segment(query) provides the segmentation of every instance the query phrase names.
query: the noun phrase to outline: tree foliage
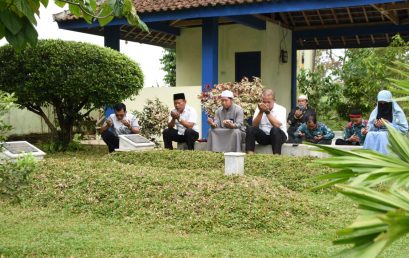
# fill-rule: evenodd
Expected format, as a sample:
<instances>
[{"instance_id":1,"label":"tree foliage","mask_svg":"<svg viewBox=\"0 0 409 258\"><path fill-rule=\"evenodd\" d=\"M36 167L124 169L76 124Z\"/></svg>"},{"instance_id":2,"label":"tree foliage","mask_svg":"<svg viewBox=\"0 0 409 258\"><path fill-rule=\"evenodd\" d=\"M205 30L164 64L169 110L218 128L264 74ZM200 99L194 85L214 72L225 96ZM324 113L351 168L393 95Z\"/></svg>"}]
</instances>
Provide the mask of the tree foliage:
<instances>
[{"instance_id":1,"label":"tree foliage","mask_svg":"<svg viewBox=\"0 0 409 258\"><path fill-rule=\"evenodd\" d=\"M346 118L350 109L359 109L364 113L369 113L373 108L374 103L376 103L376 98L377 94L380 90L388 88L389 83L387 79L395 75L387 67L392 66L395 61L405 62L409 61L409 44L404 41L400 36L395 36L390 46L383 48L349 49L346 50L345 57L341 59L344 65L334 71L334 75L339 77L343 84L340 101L338 108L338 112L342 117Z\"/></svg>"},{"instance_id":2,"label":"tree foliage","mask_svg":"<svg viewBox=\"0 0 409 258\"><path fill-rule=\"evenodd\" d=\"M8 93L0 91L0 142L4 141L5 139L5 135L11 128L11 126L7 124L3 121L3 117L14 105L15 98L14 98L13 94Z\"/></svg>"},{"instance_id":3,"label":"tree foliage","mask_svg":"<svg viewBox=\"0 0 409 258\"><path fill-rule=\"evenodd\" d=\"M168 49L168 48L164 50L164 54L160 61L162 65L162 70L166 72L166 74L164 78L165 83L169 85L171 87L175 87L176 85L176 50L174 49Z\"/></svg>"},{"instance_id":4,"label":"tree foliage","mask_svg":"<svg viewBox=\"0 0 409 258\"><path fill-rule=\"evenodd\" d=\"M409 233L409 138L387 124L389 135L389 146L390 154L386 155L367 150L345 151L325 146L317 146L330 154L331 158L316 161L317 163L334 168L336 172L318 178L328 181L316 188L328 187L335 184L342 194L352 199L359 207L359 216L350 226L338 232L339 238L333 243L352 245L341 254L346 257L375 257L396 240ZM395 93L409 95L409 65L398 62L400 70L389 68L389 72L399 72L398 79L391 80L396 89ZM407 96L404 100L409 99Z\"/></svg>"},{"instance_id":5,"label":"tree foliage","mask_svg":"<svg viewBox=\"0 0 409 258\"><path fill-rule=\"evenodd\" d=\"M0 0L0 40L4 37L13 47L20 50L28 45L35 46L37 43L38 34L35 28L37 24L37 20L40 15L39 11L41 6L47 7L50 0ZM55 0L56 4L61 7L68 5L70 13L77 17L82 17L86 22L91 23L95 21L99 22L100 26L104 26L110 22L115 17L125 17L129 24L139 27L144 30L148 30L146 25L140 19L137 13L132 0Z\"/></svg>"},{"instance_id":6,"label":"tree foliage","mask_svg":"<svg viewBox=\"0 0 409 258\"><path fill-rule=\"evenodd\" d=\"M35 48L28 48L18 53L9 45L0 48L0 90L10 93L15 93L16 103L42 117L50 129L58 138L65 148L72 139L74 123L87 117L92 110L117 103L137 93L143 86L143 75L140 67L126 56L112 49L100 47L90 44L57 40L45 40L39 42ZM57 120L56 127L43 109L46 105L54 108Z\"/></svg>"},{"instance_id":7,"label":"tree foliage","mask_svg":"<svg viewBox=\"0 0 409 258\"><path fill-rule=\"evenodd\" d=\"M336 110L339 99L341 88L340 84L336 82L329 76L325 76L323 72L323 67L313 72L305 70L301 70L297 76L298 90L300 94L304 94L308 95L310 105L315 108L318 113L323 115L328 114Z\"/></svg>"}]
</instances>

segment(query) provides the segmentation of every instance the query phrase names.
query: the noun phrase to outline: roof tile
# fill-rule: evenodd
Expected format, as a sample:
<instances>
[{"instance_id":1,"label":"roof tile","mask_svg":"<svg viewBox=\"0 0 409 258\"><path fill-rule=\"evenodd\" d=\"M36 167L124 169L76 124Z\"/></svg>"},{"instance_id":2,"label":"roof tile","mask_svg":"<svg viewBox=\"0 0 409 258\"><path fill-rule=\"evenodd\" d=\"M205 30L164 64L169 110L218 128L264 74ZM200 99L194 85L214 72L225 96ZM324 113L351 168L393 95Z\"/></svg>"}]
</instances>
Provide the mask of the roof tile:
<instances>
[{"instance_id":1,"label":"roof tile","mask_svg":"<svg viewBox=\"0 0 409 258\"><path fill-rule=\"evenodd\" d=\"M178 10L195 8L204 7L208 7L220 5L228 5L247 4L263 2L271 2L277 0L158 0L134 0L135 7L139 13L145 13L165 11L173 11Z\"/></svg>"}]
</instances>

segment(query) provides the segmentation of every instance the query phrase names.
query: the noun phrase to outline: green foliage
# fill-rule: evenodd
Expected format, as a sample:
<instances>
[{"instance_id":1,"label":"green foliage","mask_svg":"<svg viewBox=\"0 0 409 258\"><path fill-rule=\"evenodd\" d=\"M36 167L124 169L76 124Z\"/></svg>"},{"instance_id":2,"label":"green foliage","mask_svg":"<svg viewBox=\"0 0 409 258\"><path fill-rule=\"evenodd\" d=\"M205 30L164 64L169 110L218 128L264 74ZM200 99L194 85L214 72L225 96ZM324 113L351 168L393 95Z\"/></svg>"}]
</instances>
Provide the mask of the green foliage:
<instances>
[{"instance_id":1,"label":"green foliage","mask_svg":"<svg viewBox=\"0 0 409 258\"><path fill-rule=\"evenodd\" d=\"M5 114L14 106L14 103L15 99L13 94L7 93L0 91L0 142L4 141L5 140L4 136L11 128L11 126L6 124L2 119Z\"/></svg>"},{"instance_id":2,"label":"green foliage","mask_svg":"<svg viewBox=\"0 0 409 258\"><path fill-rule=\"evenodd\" d=\"M233 234L237 232L280 232L284 229L293 230L306 225L310 228L315 228L317 210L325 210L325 216L332 216L336 213L327 211L327 204L320 201L310 201L302 194L302 190L313 184L305 185L304 179L322 172L315 168L305 168L304 164L312 159L285 158L266 155L249 157L246 165L247 177L223 177L223 155L219 153L204 152L156 151L136 153L116 153L108 158L106 156L96 157L93 150L93 157L80 155L70 157L66 154L62 154L41 164L40 172L36 174L31 188L26 191L23 205L35 206L93 216L97 218L108 218L124 220L150 229L159 226L170 227L174 230L189 233L199 232Z\"/></svg>"},{"instance_id":3,"label":"green foliage","mask_svg":"<svg viewBox=\"0 0 409 258\"><path fill-rule=\"evenodd\" d=\"M319 176L318 179L324 179L329 180L324 184L316 188L320 188L341 183L345 184L339 186L341 193L349 197L359 205L360 215L353 224L338 233L340 238L333 243L338 244L353 244L351 248L345 250L341 255L359 257L376 257L390 244L409 233L409 138L387 124L389 135L389 146L390 154L384 155L370 150L344 151L325 146L317 146L334 156L330 158L316 161L318 163L336 169L334 173ZM397 89L395 92L409 96L409 85L406 80L409 76L409 65L398 62L398 66L402 69L399 73L402 79L391 79ZM399 70L396 69L388 69L395 72Z\"/></svg>"},{"instance_id":4,"label":"green foliage","mask_svg":"<svg viewBox=\"0 0 409 258\"><path fill-rule=\"evenodd\" d=\"M166 72L166 74L164 78L165 83L169 85L171 87L175 87L176 85L176 50L174 49L168 49L168 48L164 50L164 52L163 56L160 60L160 61L162 65L162 70Z\"/></svg>"},{"instance_id":5,"label":"green foliage","mask_svg":"<svg viewBox=\"0 0 409 258\"><path fill-rule=\"evenodd\" d=\"M139 124L141 127L141 135L147 138L152 140L157 143L157 137L161 137L162 131L166 128L169 118L169 108L157 98L153 100L147 99L146 104L141 112L136 111L133 113L138 119Z\"/></svg>"},{"instance_id":6,"label":"green foliage","mask_svg":"<svg viewBox=\"0 0 409 258\"><path fill-rule=\"evenodd\" d=\"M339 100L341 88L340 84L332 80L331 76L323 76L323 70L313 71L301 70L297 76L297 80L298 90L301 94L306 94L309 99L309 105L315 109L320 116L320 120L333 118L332 117L337 114L335 113Z\"/></svg>"},{"instance_id":7,"label":"green foliage","mask_svg":"<svg viewBox=\"0 0 409 258\"><path fill-rule=\"evenodd\" d=\"M34 48L28 48L18 53L10 46L0 47L0 90L15 94L17 104L37 114L43 118L51 130L66 149L73 136L73 126L76 122L81 121L89 115L92 110L117 103L139 92L143 85L143 75L140 67L126 56L114 50L85 43L63 41L59 40L43 40ZM54 108L57 119L57 126L52 122L52 118L47 117L46 113L42 108L50 105Z\"/></svg>"},{"instance_id":8,"label":"green foliage","mask_svg":"<svg viewBox=\"0 0 409 258\"><path fill-rule=\"evenodd\" d=\"M345 54L345 58L341 58L344 63L342 67L333 73L343 81L342 91L338 107L338 112L342 118L348 118L348 112L352 109L360 109L364 114L368 114L375 106L377 94L380 90L388 88L389 84L388 78L396 77L396 74L389 69L395 61L405 62L409 61L409 45L399 35L394 37L390 47L381 48L347 49Z\"/></svg>"},{"instance_id":9,"label":"green foliage","mask_svg":"<svg viewBox=\"0 0 409 258\"><path fill-rule=\"evenodd\" d=\"M15 49L20 50L24 49L28 45L34 47L37 43L38 34L35 28L37 24L37 19L40 15L39 11L41 6L47 7L49 0L2 0L0 3L0 40L4 37ZM138 16L132 0L105 0L101 1L93 0L54 0L58 6L63 7L68 4L70 13L77 17L82 17L86 22L91 23L97 19L101 27L111 22L114 17L120 18L125 17L129 24L136 26L146 31L148 30L146 25Z\"/></svg>"},{"instance_id":10,"label":"green foliage","mask_svg":"<svg viewBox=\"0 0 409 258\"><path fill-rule=\"evenodd\" d=\"M30 174L36 170L37 164L35 158L31 155L26 155L15 162L11 162L1 161L4 163L0 165L0 197L4 197L13 201L21 201L21 194L24 189L29 185L29 178Z\"/></svg>"},{"instance_id":11,"label":"green foliage","mask_svg":"<svg viewBox=\"0 0 409 258\"><path fill-rule=\"evenodd\" d=\"M84 146L81 143L82 134L75 133L72 140L68 145L69 146L63 146L62 142L56 141L51 141L47 143L41 144L41 149L48 154L66 151L74 152L82 150Z\"/></svg>"}]
</instances>

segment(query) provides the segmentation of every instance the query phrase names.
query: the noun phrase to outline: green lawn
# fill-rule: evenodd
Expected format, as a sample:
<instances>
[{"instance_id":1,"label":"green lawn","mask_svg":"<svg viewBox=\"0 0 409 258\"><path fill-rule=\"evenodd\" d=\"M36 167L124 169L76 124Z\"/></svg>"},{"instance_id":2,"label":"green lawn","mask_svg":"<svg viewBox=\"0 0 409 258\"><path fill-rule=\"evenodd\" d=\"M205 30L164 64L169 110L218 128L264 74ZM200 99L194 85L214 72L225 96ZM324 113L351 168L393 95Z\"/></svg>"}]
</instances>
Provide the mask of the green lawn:
<instances>
[{"instance_id":1,"label":"green lawn","mask_svg":"<svg viewBox=\"0 0 409 258\"><path fill-rule=\"evenodd\" d=\"M356 212L351 202L329 190L314 193L306 190L317 183L309 179L315 175L327 173L328 169L311 165L312 158L303 159L265 155L254 155L246 158L246 177L223 177L223 155L204 152L157 151L138 153L105 154L105 148L93 147L80 152L49 155L32 177L30 187L24 192L21 204L12 204L6 201L0 201L0 255L9 256L156 256L213 256L252 257L256 256L293 257L324 257L334 254L341 249L330 244L335 237L335 232L353 220ZM385 257L407 257L409 248L405 239L396 244L385 253Z\"/></svg>"}]
</instances>

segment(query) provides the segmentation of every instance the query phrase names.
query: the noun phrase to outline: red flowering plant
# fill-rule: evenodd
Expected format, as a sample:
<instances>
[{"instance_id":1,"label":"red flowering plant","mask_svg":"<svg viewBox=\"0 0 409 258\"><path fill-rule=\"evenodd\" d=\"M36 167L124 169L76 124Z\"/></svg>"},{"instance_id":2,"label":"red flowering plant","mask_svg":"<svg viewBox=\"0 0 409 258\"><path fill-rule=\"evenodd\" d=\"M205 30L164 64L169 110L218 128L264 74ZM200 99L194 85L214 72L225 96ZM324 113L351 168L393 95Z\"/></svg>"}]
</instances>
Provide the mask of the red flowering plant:
<instances>
[{"instance_id":1,"label":"red flowering plant","mask_svg":"<svg viewBox=\"0 0 409 258\"><path fill-rule=\"evenodd\" d=\"M245 77L239 82L234 83L230 82L217 84L212 89L210 85L206 85L204 90L199 96L200 101L201 99L201 104L206 113L210 117L214 117L216 112L217 108L221 106L221 100L220 96L223 90L228 90L232 91L235 97L234 102L238 105L242 107L244 111L245 118L251 118L253 115L257 106L260 101L261 95L264 87L261 83L261 79L254 77L252 81Z\"/></svg>"}]
</instances>

